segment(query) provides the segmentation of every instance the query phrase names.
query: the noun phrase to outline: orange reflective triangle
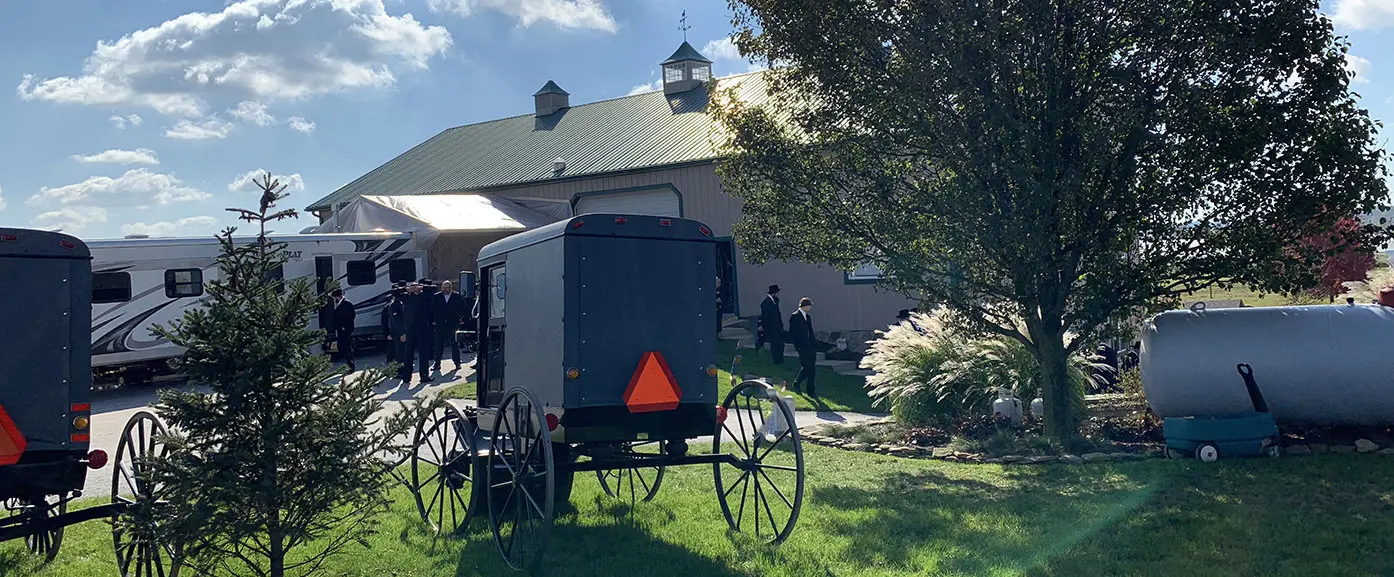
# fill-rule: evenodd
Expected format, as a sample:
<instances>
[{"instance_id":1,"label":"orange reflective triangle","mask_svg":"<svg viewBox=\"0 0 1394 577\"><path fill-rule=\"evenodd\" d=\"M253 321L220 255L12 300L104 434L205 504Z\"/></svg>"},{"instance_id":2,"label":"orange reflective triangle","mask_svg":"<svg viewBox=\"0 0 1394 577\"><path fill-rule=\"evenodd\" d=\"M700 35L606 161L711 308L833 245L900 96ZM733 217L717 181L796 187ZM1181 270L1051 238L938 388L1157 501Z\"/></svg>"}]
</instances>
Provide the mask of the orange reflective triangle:
<instances>
[{"instance_id":1,"label":"orange reflective triangle","mask_svg":"<svg viewBox=\"0 0 1394 577\"><path fill-rule=\"evenodd\" d=\"M2 406L0 406L0 466L16 464L27 446L27 441L21 434Z\"/></svg>"},{"instance_id":2,"label":"orange reflective triangle","mask_svg":"<svg viewBox=\"0 0 1394 577\"><path fill-rule=\"evenodd\" d=\"M659 352L645 352L623 396L623 400L631 413L671 410L677 407L683 394L671 370Z\"/></svg>"}]
</instances>

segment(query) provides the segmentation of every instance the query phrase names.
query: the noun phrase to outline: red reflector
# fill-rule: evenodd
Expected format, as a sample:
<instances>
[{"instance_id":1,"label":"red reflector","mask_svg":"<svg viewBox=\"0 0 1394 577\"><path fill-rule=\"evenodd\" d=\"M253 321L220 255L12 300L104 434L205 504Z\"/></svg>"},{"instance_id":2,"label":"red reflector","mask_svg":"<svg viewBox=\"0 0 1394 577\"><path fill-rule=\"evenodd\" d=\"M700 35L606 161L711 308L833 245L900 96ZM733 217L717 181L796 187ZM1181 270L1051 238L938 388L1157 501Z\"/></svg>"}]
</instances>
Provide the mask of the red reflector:
<instances>
[{"instance_id":1,"label":"red reflector","mask_svg":"<svg viewBox=\"0 0 1394 577\"><path fill-rule=\"evenodd\" d=\"M627 223L627 219L624 217L616 217L615 219L615 223L618 224L623 224Z\"/></svg>"},{"instance_id":2,"label":"red reflector","mask_svg":"<svg viewBox=\"0 0 1394 577\"><path fill-rule=\"evenodd\" d=\"M718 406L716 415L718 423L724 423L728 415L728 411L726 407Z\"/></svg>"},{"instance_id":3,"label":"red reflector","mask_svg":"<svg viewBox=\"0 0 1394 577\"><path fill-rule=\"evenodd\" d=\"M90 411L90 403L80 403L78 404L72 404L70 408L71 412L86 412Z\"/></svg>"},{"instance_id":4,"label":"red reflector","mask_svg":"<svg viewBox=\"0 0 1394 577\"><path fill-rule=\"evenodd\" d=\"M75 244L67 240L63 240L59 242L59 246L65 249L71 250L75 248Z\"/></svg>"},{"instance_id":5,"label":"red reflector","mask_svg":"<svg viewBox=\"0 0 1394 577\"><path fill-rule=\"evenodd\" d=\"M672 220L670 219L660 219L659 222L659 226L666 227L671 226L672 224Z\"/></svg>"},{"instance_id":6,"label":"red reflector","mask_svg":"<svg viewBox=\"0 0 1394 577\"><path fill-rule=\"evenodd\" d=\"M0 234L0 241L17 241L18 239L17 235L5 234Z\"/></svg>"},{"instance_id":7,"label":"red reflector","mask_svg":"<svg viewBox=\"0 0 1394 577\"><path fill-rule=\"evenodd\" d=\"M699 231L705 236L711 236L712 233L710 229L704 226L700 226Z\"/></svg>"},{"instance_id":8,"label":"red reflector","mask_svg":"<svg viewBox=\"0 0 1394 577\"><path fill-rule=\"evenodd\" d=\"M551 431L555 431L559 424L559 420L557 416L553 414L546 414L546 420L549 432Z\"/></svg>"},{"instance_id":9,"label":"red reflector","mask_svg":"<svg viewBox=\"0 0 1394 577\"><path fill-rule=\"evenodd\" d=\"M577 220L572 223L571 228L575 229L579 229L584 223L585 222L581 220Z\"/></svg>"},{"instance_id":10,"label":"red reflector","mask_svg":"<svg viewBox=\"0 0 1394 577\"><path fill-rule=\"evenodd\" d=\"M105 451L98 449L90 452L87 456L87 466L91 469L95 470L103 468L108 463L108 455Z\"/></svg>"},{"instance_id":11,"label":"red reflector","mask_svg":"<svg viewBox=\"0 0 1394 577\"><path fill-rule=\"evenodd\" d=\"M88 434L74 434L70 436L70 442L89 442L90 438Z\"/></svg>"},{"instance_id":12,"label":"red reflector","mask_svg":"<svg viewBox=\"0 0 1394 577\"><path fill-rule=\"evenodd\" d=\"M5 411L3 407L0 407L0 466L13 464L17 462L24 452L27 445L27 440L21 433Z\"/></svg>"},{"instance_id":13,"label":"red reflector","mask_svg":"<svg viewBox=\"0 0 1394 577\"><path fill-rule=\"evenodd\" d=\"M671 370L660 353L650 351L644 353L636 370L622 398L631 413L671 410L677 408L682 396L682 392Z\"/></svg>"}]
</instances>

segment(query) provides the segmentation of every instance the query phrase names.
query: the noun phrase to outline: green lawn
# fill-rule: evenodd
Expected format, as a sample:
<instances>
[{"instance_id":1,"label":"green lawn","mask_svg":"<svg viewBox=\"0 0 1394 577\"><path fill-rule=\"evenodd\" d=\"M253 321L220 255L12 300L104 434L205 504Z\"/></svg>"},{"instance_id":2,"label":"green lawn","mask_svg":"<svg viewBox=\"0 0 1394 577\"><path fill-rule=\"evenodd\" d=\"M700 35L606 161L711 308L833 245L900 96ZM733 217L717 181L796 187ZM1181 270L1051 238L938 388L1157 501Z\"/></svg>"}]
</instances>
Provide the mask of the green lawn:
<instances>
[{"instance_id":1,"label":"green lawn","mask_svg":"<svg viewBox=\"0 0 1394 577\"><path fill-rule=\"evenodd\" d=\"M1394 531L1394 457L1337 455L1214 463L1155 461L1081 466L1009 467L913 460L805 446L809 469L803 516L787 544L771 549L728 535L714 494L709 467L694 466L671 470L655 502L639 505L631 514L602 495L592 475L578 475L572 501L577 510L558 519L543 573L554 576L602 576L654 572L676 576L759 577L827 575L1100 576L1247 575L1394 575L1394 556L1387 554ZM464 576L508 574L479 519L466 538L433 540L422 532L410 497L402 490L369 550L356 549L326 566L323 575L338 577ZM71 528L56 563L37 571L15 542L0 545L0 576L109 577L116 575L107 526L96 520Z\"/></svg>"},{"instance_id":2,"label":"green lawn","mask_svg":"<svg viewBox=\"0 0 1394 577\"><path fill-rule=\"evenodd\" d=\"M1253 307L1276 306L1284 306L1296 304L1328 304L1327 300L1302 297L1295 304L1291 298L1280 295L1270 294L1261 295L1243 285L1237 285L1228 290L1224 290L1218 287L1213 287L1192 293L1183 294L1183 306L1196 301L1237 300L1242 300L1244 305Z\"/></svg>"},{"instance_id":3,"label":"green lawn","mask_svg":"<svg viewBox=\"0 0 1394 577\"><path fill-rule=\"evenodd\" d=\"M886 412L871 406L871 399L867 396L864 377L841 375L826 367L817 367L816 384L822 403L820 407L810 396L796 394L790 389L789 394L794 396L797 410L826 409L840 411L871 412ZM749 374L760 376L777 386L783 381L787 381L791 387L799 371L798 358L786 357L782 365L775 365L768 350L760 351L749 349L738 350L735 341L724 341L719 344L720 372L719 387L722 398L731 390L730 375L731 362L738 351L742 357L742 363L735 369L738 380Z\"/></svg>"},{"instance_id":4,"label":"green lawn","mask_svg":"<svg viewBox=\"0 0 1394 577\"><path fill-rule=\"evenodd\" d=\"M820 408L808 395L794 395L796 410L827 409L841 411L874 412L885 412L871 406L871 399L865 394L864 378L841 375L825 367L818 367L817 386L823 404ZM750 373L766 378L777 386L783 379L792 384L798 372L797 358L787 357L782 367L774 365L767 350L762 352L749 349L739 350L742 356L742 363L736 370L738 378ZM718 380L720 398L724 399L732 387L729 370L737 349L736 343L732 341L722 341L719 346L720 372ZM463 381L440 392L443 398L473 399L475 395L475 383Z\"/></svg>"}]
</instances>

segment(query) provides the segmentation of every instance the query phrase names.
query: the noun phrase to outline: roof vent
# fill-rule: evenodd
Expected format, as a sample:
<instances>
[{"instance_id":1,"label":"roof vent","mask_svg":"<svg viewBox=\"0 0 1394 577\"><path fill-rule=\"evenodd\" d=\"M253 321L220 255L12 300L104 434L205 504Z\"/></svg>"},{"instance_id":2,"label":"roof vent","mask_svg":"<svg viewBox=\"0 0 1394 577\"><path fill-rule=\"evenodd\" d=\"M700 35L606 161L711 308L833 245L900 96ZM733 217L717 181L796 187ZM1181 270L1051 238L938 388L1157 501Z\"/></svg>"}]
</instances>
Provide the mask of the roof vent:
<instances>
[{"instance_id":1,"label":"roof vent","mask_svg":"<svg viewBox=\"0 0 1394 577\"><path fill-rule=\"evenodd\" d=\"M146 234L129 234L124 237L126 239L146 239L150 238L150 235Z\"/></svg>"},{"instance_id":2,"label":"roof vent","mask_svg":"<svg viewBox=\"0 0 1394 577\"><path fill-rule=\"evenodd\" d=\"M712 61L702 55L685 40L682 45L666 60L662 64L664 93L669 95L689 91L712 79Z\"/></svg>"},{"instance_id":3,"label":"roof vent","mask_svg":"<svg viewBox=\"0 0 1394 577\"><path fill-rule=\"evenodd\" d=\"M555 173L560 173L565 171L566 167L566 162L563 158L557 157L553 162L553 169Z\"/></svg>"},{"instance_id":4,"label":"roof vent","mask_svg":"<svg viewBox=\"0 0 1394 577\"><path fill-rule=\"evenodd\" d=\"M553 81L549 80L539 91L534 94L535 106L535 117L547 116L569 107L569 94L560 87Z\"/></svg>"}]
</instances>

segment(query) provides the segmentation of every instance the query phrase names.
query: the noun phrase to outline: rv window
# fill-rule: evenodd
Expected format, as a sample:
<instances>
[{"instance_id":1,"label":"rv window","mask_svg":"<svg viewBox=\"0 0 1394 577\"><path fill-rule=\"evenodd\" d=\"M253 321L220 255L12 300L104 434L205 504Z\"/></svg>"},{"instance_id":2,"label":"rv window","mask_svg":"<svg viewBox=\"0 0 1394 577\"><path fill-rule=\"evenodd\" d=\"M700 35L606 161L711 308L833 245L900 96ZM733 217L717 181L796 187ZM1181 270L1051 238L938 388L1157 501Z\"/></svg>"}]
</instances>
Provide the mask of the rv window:
<instances>
[{"instance_id":1,"label":"rv window","mask_svg":"<svg viewBox=\"0 0 1394 577\"><path fill-rule=\"evenodd\" d=\"M349 286L371 285L376 283L376 270L373 261L360 260L358 261L349 261L347 264L347 272L346 279Z\"/></svg>"},{"instance_id":2,"label":"rv window","mask_svg":"<svg viewBox=\"0 0 1394 577\"><path fill-rule=\"evenodd\" d=\"M410 282L416 279L416 263L414 259L399 259L389 262L389 280L394 283L399 282Z\"/></svg>"},{"instance_id":3,"label":"rv window","mask_svg":"<svg viewBox=\"0 0 1394 577\"><path fill-rule=\"evenodd\" d=\"M284 293L284 276L283 265L279 264L267 271L267 281L274 281L276 285L275 289L278 294Z\"/></svg>"},{"instance_id":4,"label":"rv window","mask_svg":"<svg viewBox=\"0 0 1394 577\"><path fill-rule=\"evenodd\" d=\"M167 269L164 274L165 292L167 298L197 297L203 294L203 285L202 270L196 269Z\"/></svg>"},{"instance_id":5,"label":"rv window","mask_svg":"<svg viewBox=\"0 0 1394 577\"><path fill-rule=\"evenodd\" d=\"M128 272L110 272L108 273L97 273L93 275L92 283L92 304L124 302L129 301L131 297L131 278Z\"/></svg>"}]
</instances>

